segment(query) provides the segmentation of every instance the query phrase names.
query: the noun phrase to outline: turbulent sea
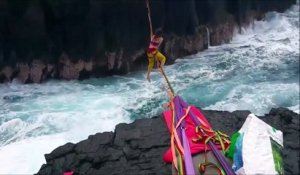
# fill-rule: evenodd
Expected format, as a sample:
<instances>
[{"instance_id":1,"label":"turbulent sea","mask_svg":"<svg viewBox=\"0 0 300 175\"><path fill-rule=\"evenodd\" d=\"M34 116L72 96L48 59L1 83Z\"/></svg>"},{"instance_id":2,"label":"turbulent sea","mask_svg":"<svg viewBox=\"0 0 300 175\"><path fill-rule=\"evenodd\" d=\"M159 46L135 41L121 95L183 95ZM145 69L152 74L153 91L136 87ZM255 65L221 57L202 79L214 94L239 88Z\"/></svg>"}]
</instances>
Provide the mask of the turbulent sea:
<instances>
[{"instance_id":1,"label":"turbulent sea","mask_svg":"<svg viewBox=\"0 0 300 175\"><path fill-rule=\"evenodd\" d=\"M90 79L82 81L51 81L41 84L33 84L25 85L15 82L7 84L0 84L0 174L36 173L44 161L44 154L50 152L55 148L67 142L77 142L96 132L113 131L116 124L124 122L129 123L139 118L158 116L163 110L162 105L167 102L163 81L159 73L155 72L152 75L152 83L147 83L144 72L136 72L123 76L115 76L104 78ZM286 107L299 113L299 5L295 5L284 13L269 12L263 21L256 21L248 27L242 30L242 34L236 34L231 43L213 47L203 52L176 61L174 65L166 66L165 70L175 91L189 103L205 109L232 111L237 110L249 110L257 115L262 115L269 112L272 107Z\"/></svg>"}]
</instances>

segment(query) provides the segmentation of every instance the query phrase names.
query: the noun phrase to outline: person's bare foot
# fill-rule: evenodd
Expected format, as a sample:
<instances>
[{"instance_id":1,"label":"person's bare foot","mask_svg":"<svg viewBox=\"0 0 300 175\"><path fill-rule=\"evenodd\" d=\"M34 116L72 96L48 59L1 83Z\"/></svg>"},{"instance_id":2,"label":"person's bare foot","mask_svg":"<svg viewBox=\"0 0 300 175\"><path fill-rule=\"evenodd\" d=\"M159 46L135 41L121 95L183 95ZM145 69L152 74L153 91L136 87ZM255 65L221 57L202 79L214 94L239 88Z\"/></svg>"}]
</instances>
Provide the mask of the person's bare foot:
<instances>
[{"instance_id":1,"label":"person's bare foot","mask_svg":"<svg viewBox=\"0 0 300 175\"><path fill-rule=\"evenodd\" d=\"M147 75L147 79L150 83L151 82L150 75Z\"/></svg>"},{"instance_id":2,"label":"person's bare foot","mask_svg":"<svg viewBox=\"0 0 300 175\"><path fill-rule=\"evenodd\" d=\"M163 70L162 67L158 67L160 68L158 69L161 74L163 74Z\"/></svg>"}]
</instances>

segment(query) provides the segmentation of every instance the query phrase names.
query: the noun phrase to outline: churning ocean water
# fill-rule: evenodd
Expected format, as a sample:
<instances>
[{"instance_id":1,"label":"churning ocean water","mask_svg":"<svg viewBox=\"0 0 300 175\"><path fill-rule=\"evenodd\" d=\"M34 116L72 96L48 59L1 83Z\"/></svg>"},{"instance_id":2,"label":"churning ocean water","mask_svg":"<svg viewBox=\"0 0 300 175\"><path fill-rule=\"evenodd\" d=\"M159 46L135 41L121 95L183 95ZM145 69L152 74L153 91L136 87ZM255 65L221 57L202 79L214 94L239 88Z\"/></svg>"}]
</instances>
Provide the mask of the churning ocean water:
<instances>
[{"instance_id":1,"label":"churning ocean water","mask_svg":"<svg viewBox=\"0 0 300 175\"><path fill-rule=\"evenodd\" d=\"M152 74L152 83L147 83L145 76L146 71L131 73L125 76L117 76L79 81L49 81L45 83L24 85L15 82L7 84L0 84L0 174L35 173L45 161L44 154L50 152L55 148L68 142L77 142L96 132L113 131L117 123L129 123L139 118L151 117L160 114L163 110L162 105L168 101L164 89L163 80L157 71ZM166 66L165 70L176 92L184 98L190 104L207 109L232 111L237 110L249 110L258 115L262 115L274 107L286 107L299 113L299 5L295 5L284 13L271 12L266 15L264 21L256 21L249 27L242 30L242 34L236 34L231 43L220 46L212 47L201 53L178 60L174 65Z\"/></svg>"}]
</instances>

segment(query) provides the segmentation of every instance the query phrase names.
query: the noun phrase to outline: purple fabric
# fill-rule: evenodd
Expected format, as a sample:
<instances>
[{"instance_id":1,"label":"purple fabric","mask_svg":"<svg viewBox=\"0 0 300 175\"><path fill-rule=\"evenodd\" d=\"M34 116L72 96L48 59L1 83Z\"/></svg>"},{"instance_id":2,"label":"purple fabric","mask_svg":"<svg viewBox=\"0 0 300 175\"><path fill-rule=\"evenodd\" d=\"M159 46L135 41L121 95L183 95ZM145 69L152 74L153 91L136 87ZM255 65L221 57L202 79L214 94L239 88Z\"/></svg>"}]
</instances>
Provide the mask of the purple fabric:
<instances>
[{"instance_id":1,"label":"purple fabric","mask_svg":"<svg viewBox=\"0 0 300 175\"><path fill-rule=\"evenodd\" d=\"M182 144L183 144L184 152L184 160L185 170L187 175L195 175L192 159L191 155L190 148L187 137L185 131L185 121L184 119L181 123L179 128L177 128L177 132ZM174 101L175 110L176 124L176 126L178 122L184 114L182 113L184 112L180 102L180 98L177 96L175 96Z\"/></svg>"},{"instance_id":2,"label":"purple fabric","mask_svg":"<svg viewBox=\"0 0 300 175\"><path fill-rule=\"evenodd\" d=\"M191 116L191 118L196 125L196 126L200 126L201 124L199 120L197 120L193 113L191 111L189 112L193 114L189 116ZM188 108L188 104L180 97L178 97L179 99L179 101L182 107L184 108Z\"/></svg>"},{"instance_id":3,"label":"purple fabric","mask_svg":"<svg viewBox=\"0 0 300 175\"><path fill-rule=\"evenodd\" d=\"M189 142L184 129L182 129L182 136L184 152L184 158L185 170L187 175L195 175L195 171L194 170L192 158L190 150Z\"/></svg>"},{"instance_id":4,"label":"purple fabric","mask_svg":"<svg viewBox=\"0 0 300 175\"><path fill-rule=\"evenodd\" d=\"M176 124L176 126L182 116L181 113L182 113L181 110L180 102L178 96L175 96L174 101L175 114L176 122L175 122ZM180 127L176 129L178 136L181 142L182 142L182 138L181 129Z\"/></svg>"},{"instance_id":5,"label":"purple fabric","mask_svg":"<svg viewBox=\"0 0 300 175\"><path fill-rule=\"evenodd\" d=\"M214 155L217 159L224 169L225 173L228 175L235 175L235 173L232 169L231 167L226 160L223 154L221 154L215 146L213 142L210 140L209 139L208 143ZM201 123L196 118L196 117L193 112L189 111L191 112L189 113L193 121L197 126L201 126ZM178 96L178 99L180 104L183 108L187 108L188 106L189 105ZM205 135L207 134L201 130L201 132ZM201 109L200 111L202 112Z\"/></svg>"},{"instance_id":6,"label":"purple fabric","mask_svg":"<svg viewBox=\"0 0 300 175\"><path fill-rule=\"evenodd\" d=\"M231 167L225 159L226 158L222 155L224 154L221 154L215 146L213 142L211 140L209 141L208 142L209 146L210 146L212 151L214 155L220 163L224 169L225 173L228 175L235 175L235 173L232 169Z\"/></svg>"}]
</instances>

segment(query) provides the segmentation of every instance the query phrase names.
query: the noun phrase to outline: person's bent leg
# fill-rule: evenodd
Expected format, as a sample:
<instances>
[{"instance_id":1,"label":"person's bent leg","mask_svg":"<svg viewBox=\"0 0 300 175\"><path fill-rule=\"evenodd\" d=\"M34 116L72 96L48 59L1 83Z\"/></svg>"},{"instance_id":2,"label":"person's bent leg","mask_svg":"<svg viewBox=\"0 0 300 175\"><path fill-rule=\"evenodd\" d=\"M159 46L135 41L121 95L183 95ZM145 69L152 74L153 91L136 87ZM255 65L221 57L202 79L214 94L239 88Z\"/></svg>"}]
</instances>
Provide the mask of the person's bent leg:
<instances>
[{"instance_id":1,"label":"person's bent leg","mask_svg":"<svg viewBox=\"0 0 300 175\"><path fill-rule=\"evenodd\" d=\"M149 82L150 80L150 74L153 68L154 64L154 57L150 57L149 53L148 55L148 59L149 63L148 65L147 78Z\"/></svg>"},{"instance_id":2,"label":"person's bent leg","mask_svg":"<svg viewBox=\"0 0 300 175\"><path fill-rule=\"evenodd\" d=\"M163 67L166 61L166 57L160 52L158 51L156 55L157 60L160 62L160 66Z\"/></svg>"},{"instance_id":3,"label":"person's bent leg","mask_svg":"<svg viewBox=\"0 0 300 175\"><path fill-rule=\"evenodd\" d=\"M159 62L158 67L159 65L159 70L160 68L162 72L164 65L166 61L166 57L160 52L158 51L156 55L155 56L158 62Z\"/></svg>"}]
</instances>

